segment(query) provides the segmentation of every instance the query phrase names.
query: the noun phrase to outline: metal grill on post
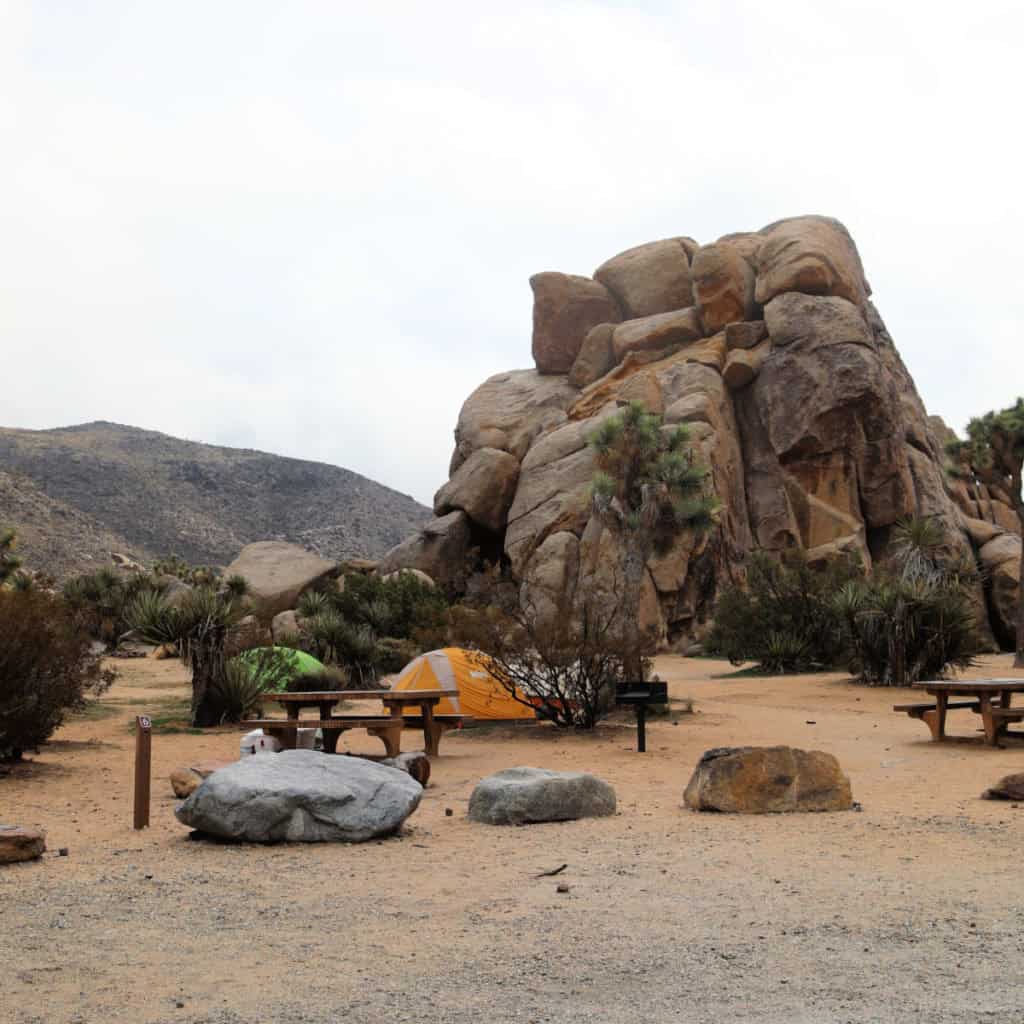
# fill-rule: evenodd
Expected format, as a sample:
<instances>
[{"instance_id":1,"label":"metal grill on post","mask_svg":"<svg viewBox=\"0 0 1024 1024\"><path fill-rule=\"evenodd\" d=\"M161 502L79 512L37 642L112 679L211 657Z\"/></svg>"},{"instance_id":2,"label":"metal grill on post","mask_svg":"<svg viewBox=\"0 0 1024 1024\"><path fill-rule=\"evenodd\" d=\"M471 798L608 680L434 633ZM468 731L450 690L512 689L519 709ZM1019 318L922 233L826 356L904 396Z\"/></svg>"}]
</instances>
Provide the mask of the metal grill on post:
<instances>
[{"instance_id":1,"label":"metal grill on post","mask_svg":"<svg viewBox=\"0 0 1024 1024\"><path fill-rule=\"evenodd\" d=\"M617 684L616 704L620 706L633 706L636 715L637 727L637 752L646 752L646 716L648 707L655 705L664 705L668 703L667 682L655 681L626 682Z\"/></svg>"}]
</instances>

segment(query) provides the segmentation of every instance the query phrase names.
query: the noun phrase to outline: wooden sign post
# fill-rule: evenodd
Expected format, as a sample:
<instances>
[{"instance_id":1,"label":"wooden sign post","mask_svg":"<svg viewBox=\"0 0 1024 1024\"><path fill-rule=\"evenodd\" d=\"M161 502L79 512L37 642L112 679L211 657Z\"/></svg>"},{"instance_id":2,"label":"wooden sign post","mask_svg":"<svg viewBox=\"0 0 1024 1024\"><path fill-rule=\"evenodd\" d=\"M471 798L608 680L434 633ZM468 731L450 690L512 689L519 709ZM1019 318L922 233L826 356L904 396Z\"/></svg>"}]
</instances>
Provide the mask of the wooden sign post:
<instances>
[{"instance_id":1,"label":"wooden sign post","mask_svg":"<svg viewBox=\"0 0 1024 1024\"><path fill-rule=\"evenodd\" d=\"M151 748L151 719L147 716L136 716L136 741L134 791L134 829L139 830L149 826L150 808Z\"/></svg>"}]
</instances>

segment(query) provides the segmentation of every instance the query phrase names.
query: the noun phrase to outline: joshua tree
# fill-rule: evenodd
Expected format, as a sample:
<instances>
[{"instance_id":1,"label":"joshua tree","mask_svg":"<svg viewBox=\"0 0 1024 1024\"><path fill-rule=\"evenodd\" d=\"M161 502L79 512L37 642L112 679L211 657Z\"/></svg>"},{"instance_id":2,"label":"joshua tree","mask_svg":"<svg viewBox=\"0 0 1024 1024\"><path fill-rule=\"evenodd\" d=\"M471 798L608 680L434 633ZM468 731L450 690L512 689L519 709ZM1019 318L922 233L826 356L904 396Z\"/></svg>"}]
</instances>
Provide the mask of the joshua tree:
<instances>
[{"instance_id":1,"label":"joshua tree","mask_svg":"<svg viewBox=\"0 0 1024 1024\"><path fill-rule=\"evenodd\" d=\"M946 449L954 463L952 473L1003 492L1009 499L1015 511L1024 535L1024 499L1022 495L1022 464L1024 460L1024 398L1018 398L1014 405L1000 411L993 411L971 420L967 428L967 440L950 442ZM1021 579L1022 589L1018 597L1014 667L1024 667L1024 563L1024 545L1022 545L1021 564Z\"/></svg>"},{"instance_id":2,"label":"joshua tree","mask_svg":"<svg viewBox=\"0 0 1024 1024\"><path fill-rule=\"evenodd\" d=\"M606 526L618 535L622 553L622 595L623 619L628 629L639 630L639 610L646 563L652 554L666 552L683 531L704 532L716 522L717 503L706 491L707 470L695 461L685 426L668 431L663 430L661 417L648 411L642 402L632 402L619 413L604 421L589 440L596 452L598 468L592 483L593 508ZM638 643L629 646L634 652L625 668L628 677L642 679L642 660Z\"/></svg>"}]
</instances>

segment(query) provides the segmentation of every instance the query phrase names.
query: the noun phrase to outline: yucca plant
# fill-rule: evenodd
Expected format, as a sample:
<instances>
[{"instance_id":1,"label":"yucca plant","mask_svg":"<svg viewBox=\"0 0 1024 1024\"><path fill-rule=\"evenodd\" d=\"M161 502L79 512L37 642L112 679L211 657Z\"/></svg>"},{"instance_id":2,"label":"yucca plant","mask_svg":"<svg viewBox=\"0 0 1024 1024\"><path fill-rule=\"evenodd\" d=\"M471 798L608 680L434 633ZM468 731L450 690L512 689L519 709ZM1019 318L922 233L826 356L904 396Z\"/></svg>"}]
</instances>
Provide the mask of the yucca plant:
<instances>
[{"instance_id":1,"label":"yucca plant","mask_svg":"<svg viewBox=\"0 0 1024 1024\"><path fill-rule=\"evenodd\" d=\"M316 615L304 623L314 655L322 661L334 664L345 668L362 682L371 682L376 679L378 658L377 639L372 630L364 625L352 625L333 610Z\"/></svg>"},{"instance_id":2,"label":"yucca plant","mask_svg":"<svg viewBox=\"0 0 1024 1024\"><path fill-rule=\"evenodd\" d=\"M250 671L250 667L236 659L232 659L225 664L223 676L212 680L209 686L207 697L211 715L217 716L217 723L234 723L259 714L267 691L261 679Z\"/></svg>"},{"instance_id":3,"label":"yucca plant","mask_svg":"<svg viewBox=\"0 0 1024 1024\"><path fill-rule=\"evenodd\" d=\"M191 717L193 726L202 727L217 724L219 719L210 694L211 686L222 684L225 678L226 664L229 657L228 642L231 631L246 614L245 608L229 594L222 594L210 587L199 587L190 592L180 604L172 607L162 598L137 598L129 607L126 617L131 626L145 641L158 644L168 643L176 644L182 661L189 666L192 676L192 690Z\"/></svg>"},{"instance_id":4,"label":"yucca plant","mask_svg":"<svg viewBox=\"0 0 1024 1024\"><path fill-rule=\"evenodd\" d=\"M223 586L224 590L234 598L242 598L249 594L250 590L250 586L246 578L238 574L233 574L224 581Z\"/></svg>"},{"instance_id":5,"label":"yucca plant","mask_svg":"<svg viewBox=\"0 0 1024 1024\"><path fill-rule=\"evenodd\" d=\"M333 607L327 594L319 591L308 590L300 596L296 610L300 618L311 618L328 611Z\"/></svg>"}]
</instances>

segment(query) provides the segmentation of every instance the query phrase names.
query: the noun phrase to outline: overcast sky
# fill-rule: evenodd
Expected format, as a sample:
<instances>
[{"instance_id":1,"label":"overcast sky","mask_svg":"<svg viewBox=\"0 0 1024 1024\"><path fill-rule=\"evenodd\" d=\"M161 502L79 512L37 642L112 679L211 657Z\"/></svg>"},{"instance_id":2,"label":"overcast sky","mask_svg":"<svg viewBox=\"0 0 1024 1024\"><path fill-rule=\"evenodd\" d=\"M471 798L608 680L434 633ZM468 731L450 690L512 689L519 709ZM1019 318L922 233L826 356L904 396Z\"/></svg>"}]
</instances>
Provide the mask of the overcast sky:
<instances>
[{"instance_id":1,"label":"overcast sky","mask_svg":"<svg viewBox=\"0 0 1024 1024\"><path fill-rule=\"evenodd\" d=\"M1019 2L574 2L188 2L0 2L0 425L43 428L106 418L183 437L333 462L427 501L446 477L458 407L473 388L493 372L530 365L531 273L554 269L586 274L617 251L651 239L688 233L702 241L802 213L830 214L845 222L859 246L876 301L930 411L960 429L971 415L1008 403L1024 390L1018 371L1022 341L1022 7Z\"/></svg>"}]
</instances>

